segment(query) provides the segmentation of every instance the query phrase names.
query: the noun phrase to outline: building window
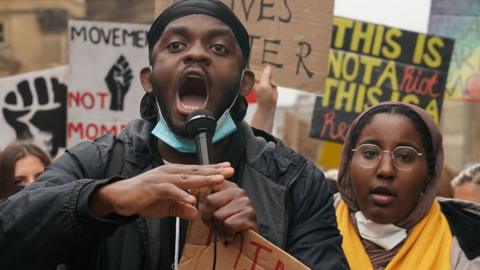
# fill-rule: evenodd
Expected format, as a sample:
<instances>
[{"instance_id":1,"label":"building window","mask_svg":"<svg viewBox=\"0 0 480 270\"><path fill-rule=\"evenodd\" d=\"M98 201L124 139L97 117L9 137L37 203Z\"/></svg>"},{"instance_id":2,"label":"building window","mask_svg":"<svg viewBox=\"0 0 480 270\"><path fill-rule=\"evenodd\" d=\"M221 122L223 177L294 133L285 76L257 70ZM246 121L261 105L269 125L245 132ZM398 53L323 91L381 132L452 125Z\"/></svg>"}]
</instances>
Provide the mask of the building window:
<instances>
[{"instance_id":1,"label":"building window","mask_svg":"<svg viewBox=\"0 0 480 270\"><path fill-rule=\"evenodd\" d=\"M4 44L5 42L5 37L4 24L2 23L0 23L0 44Z\"/></svg>"},{"instance_id":2,"label":"building window","mask_svg":"<svg viewBox=\"0 0 480 270\"><path fill-rule=\"evenodd\" d=\"M66 10L60 9L44 9L36 11L37 20L39 24L41 30L45 33L62 33L67 30L68 22L68 14Z\"/></svg>"}]
</instances>

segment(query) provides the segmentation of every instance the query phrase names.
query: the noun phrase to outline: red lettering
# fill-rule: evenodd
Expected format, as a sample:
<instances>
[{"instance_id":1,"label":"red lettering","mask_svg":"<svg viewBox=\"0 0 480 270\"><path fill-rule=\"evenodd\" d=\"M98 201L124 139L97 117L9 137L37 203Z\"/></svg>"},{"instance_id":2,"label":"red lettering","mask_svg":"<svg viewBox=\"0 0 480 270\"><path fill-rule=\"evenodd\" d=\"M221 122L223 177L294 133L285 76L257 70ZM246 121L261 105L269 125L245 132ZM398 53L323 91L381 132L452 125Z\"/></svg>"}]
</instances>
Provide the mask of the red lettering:
<instances>
[{"instance_id":1,"label":"red lettering","mask_svg":"<svg viewBox=\"0 0 480 270\"><path fill-rule=\"evenodd\" d=\"M324 115L324 119L322 128L320 134L321 138L326 138L327 136L326 135L328 131L328 138L332 139L333 140L339 140L343 141L346 135L347 129L348 131L349 124L344 122L341 122L337 124L335 121L336 112L334 111L330 111ZM336 125L338 125L337 129Z\"/></svg>"},{"instance_id":2,"label":"red lettering","mask_svg":"<svg viewBox=\"0 0 480 270\"><path fill-rule=\"evenodd\" d=\"M404 72L403 79L402 79L400 87L401 89L406 91L407 87L407 85L410 86L413 79L413 74L414 70L413 67L408 67L404 69Z\"/></svg>"},{"instance_id":3,"label":"red lettering","mask_svg":"<svg viewBox=\"0 0 480 270\"><path fill-rule=\"evenodd\" d=\"M78 123L76 124L72 123L68 123L67 126L67 137L70 138L76 133L79 133L80 137L80 139L82 139L84 138L83 131L83 127L82 123Z\"/></svg>"},{"instance_id":4,"label":"red lettering","mask_svg":"<svg viewBox=\"0 0 480 270\"><path fill-rule=\"evenodd\" d=\"M344 122L342 122L338 124L339 138L340 136L341 140L344 140L345 137L349 127L349 124Z\"/></svg>"},{"instance_id":5,"label":"red lettering","mask_svg":"<svg viewBox=\"0 0 480 270\"><path fill-rule=\"evenodd\" d=\"M235 270L239 261L240 258L243 251L243 245L244 241L243 234L240 234L240 246L238 254L236 260L235 259L234 270Z\"/></svg>"},{"instance_id":6,"label":"red lettering","mask_svg":"<svg viewBox=\"0 0 480 270\"><path fill-rule=\"evenodd\" d=\"M213 231L214 230L210 229L208 234L207 239L206 245L209 246L212 242L213 235Z\"/></svg>"},{"instance_id":7,"label":"red lettering","mask_svg":"<svg viewBox=\"0 0 480 270\"><path fill-rule=\"evenodd\" d=\"M87 125L85 130L85 134L88 140L93 140L98 137L99 131L98 132L98 128L95 124L91 123ZM92 133L93 131L93 135Z\"/></svg>"},{"instance_id":8,"label":"red lettering","mask_svg":"<svg viewBox=\"0 0 480 270\"><path fill-rule=\"evenodd\" d=\"M408 94L410 93L414 93L418 95L424 96L428 95L429 97L436 98L442 94L439 92L435 92L435 85L438 84L438 75L437 71L432 77L422 77L422 71L411 66L404 69L404 74L400 86L400 90Z\"/></svg>"},{"instance_id":9,"label":"red lettering","mask_svg":"<svg viewBox=\"0 0 480 270\"><path fill-rule=\"evenodd\" d=\"M400 86L401 90L405 91L405 92L409 93L414 86L413 86L415 83L415 78L414 74L415 72L415 68L410 66L404 69L404 75Z\"/></svg>"},{"instance_id":10,"label":"red lettering","mask_svg":"<svg viewBox=\"0 0 480 270\"><path fill-rule=\"evenodd\" d=\"M86 92L88 93L84 93L81 100L82 102L83 107L87 109L92 109L94 106L95 105L94 100L94 96L90 93ZM89 99L89 103L88 105L88 101Z\"/></svg>"},{"instance_id":11,"label":"red lettering","mask_svg":"<svg viewBox=\"0 0 480 270\"><path fill-rule=\"evenodd\" d=\"M99 97L100 101L100 109L102 109L102 111L105 107L105 103L106 99L109 94L106 92L98 92L97 95Z\"/></svg>"},{"instance_id":12,"label":"red lettering","mask_svg":"<svg viewBox=\"0 0 480 270\"><path fill-rule=\"evenodd\" d=\"M282 261L278 260L274 270L284 270L285 268L285 267Z\"/></svg>"},{"instance_id":13,"label":"red lettering","mask_svg":"<svg viewBox=\"0 0 480 270\"><path fill-rule=\"evenodd\" d=\"M436 98L440 96L442 93L441 91L444 89L439 89L439 92L434 92L435 86L438 82L438 72L435 72L434 76L429 80L427 85L426 87L429 94L432 98Z\"/></svg>"},{"instance_id":14,"label":"red lettering","mask_svg":"<svg viewBox=\"0 0 480 270\"><path fill-rule=\"evenodd\" d=\"M76 107L79 107L80 101L80 93L78 92L68 92L67 97L67 101L69 109L70 108L74 105L71 104L74 102Z\"/></svg>"},{"instance_id":15,"label":"red lettering","mask_svg":"<svg viewBox=\"0 0 480 270\"><path fill-rule=\"evenodd\" d=\"M111 124L111 125L91 123L81 123L83 122L76 123L71 122L67 124L67 134L68 138L78 135L80 139L86 139L92 140L100 136L109 133L113 135L117 135L125 126L124 124L120 125Z\"/></svg>"},{"instance_id":16,"label":"red lettering","mask_svg":"<svg viewBox=\"0 0 480 270\"><path fill-rule=\"evenodd\" d=\"M261 244L254 241L250 241L250 244L254 245L258 249L256 249L254 257L251 268L249 269L253 270L257 267L256 266L258 260L258 256L261 250L263 249L271 253L273 250Z\"/></svg>"},{"instance_id":17,"label":"red lettering","mask_svg":"<svg viewBox=\"0 0 480 270\"><path fill-rule=\"evenodd\" d=\"M73 107L77 107L82 108L89 110L93 109L95 107L102 110L106 109L107 104L107 98L110 94L106 92L98 92L94 93L90 92L69 92L67 95L68 106L69 108Z\"/></svg>"},{"instance_id":18,"label":"red lettering","mask_svg":"<svg viewBox=\"0 0 480 270\"><path fill-rule=\"evenodd\" d=\"M334 125L335 111L330 111L324 115L324 120L322 129L320 135L323 139L324 138L328 128L330 130L334 128Z\"/></svg>"}]
</instances>

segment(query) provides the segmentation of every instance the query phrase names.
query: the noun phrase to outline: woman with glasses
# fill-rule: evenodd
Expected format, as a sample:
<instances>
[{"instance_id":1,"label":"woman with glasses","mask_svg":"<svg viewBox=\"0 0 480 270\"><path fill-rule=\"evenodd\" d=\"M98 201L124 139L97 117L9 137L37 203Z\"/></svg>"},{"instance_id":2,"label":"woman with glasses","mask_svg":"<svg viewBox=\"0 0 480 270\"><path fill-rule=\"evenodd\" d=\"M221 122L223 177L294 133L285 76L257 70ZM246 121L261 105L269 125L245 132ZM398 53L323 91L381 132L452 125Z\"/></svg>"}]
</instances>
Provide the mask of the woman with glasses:
<instances>
[{"instance_id":1,"label":"woman with glasses","mask_svg":"<svg viewBox=\"0 0 480 270\"><path fill-rule=\"evenodd\" d=\"M439 130L427 113L418 107L402 103L387 102L371 107L354 120L345 139L338 179L338 187L340 194L336 201L338 226L343 236L342 246L351 269L480 269L480 206L472 203L435 198L440 181L443 164L442 138Z\"/></svg>"}]
</instances>

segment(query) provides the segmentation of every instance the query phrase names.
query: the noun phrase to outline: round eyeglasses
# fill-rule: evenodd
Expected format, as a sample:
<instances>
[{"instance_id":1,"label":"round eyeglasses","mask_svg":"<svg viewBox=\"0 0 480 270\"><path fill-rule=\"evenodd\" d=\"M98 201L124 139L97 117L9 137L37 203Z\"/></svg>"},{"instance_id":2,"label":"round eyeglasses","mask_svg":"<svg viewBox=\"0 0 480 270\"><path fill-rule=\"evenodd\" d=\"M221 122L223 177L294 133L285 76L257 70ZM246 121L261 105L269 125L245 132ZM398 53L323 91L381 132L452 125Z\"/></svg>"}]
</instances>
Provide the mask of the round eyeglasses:
<instances>
[{"instance_id":1,"label":"round eyeglasses","mask_svg":"<svg viewBox=\"0 0 480 270\"><path fill-rule=\"evenodd\" d=\"M417 162L422 155L415 149L411 147L407 146L401 146L397 147L392 151L385 150L381 150L377 145L371 144L362 144L357 148L351 150L354 152L354 156L361 166L365 168L372 168L377 167L379 163L383 156L383 153L389 153L393 164L397 169L406 171L411 170L416 166Z\"/></svg>"}]
</instances>

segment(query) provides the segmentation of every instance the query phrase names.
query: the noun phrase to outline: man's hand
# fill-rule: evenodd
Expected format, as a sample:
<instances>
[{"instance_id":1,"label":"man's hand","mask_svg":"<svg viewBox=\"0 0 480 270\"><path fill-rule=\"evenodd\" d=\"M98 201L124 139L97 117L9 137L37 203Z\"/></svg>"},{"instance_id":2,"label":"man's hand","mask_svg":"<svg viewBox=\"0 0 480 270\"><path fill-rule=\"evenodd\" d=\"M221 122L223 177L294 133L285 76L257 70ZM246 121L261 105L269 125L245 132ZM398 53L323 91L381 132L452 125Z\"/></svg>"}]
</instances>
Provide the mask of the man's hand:
<instances>
[{"instance_id":1,"label":"man's hand","mask_svg":"<svg viewBox=\"0 0 480 270\"><path fill-rule=\"evenodd\" d=\"M251 121L251 125L256 128L264 130L268 132L272 132L273 127L273 123L277 104L278 94L277 87L272 83L271 78L271 72L272 74L271 66L267 65L264 69L261 78L259 82L255 82L254 89L257 106Z\"/></svg>"},{"instance_id":2,"label":"man's hand","mask_svg":"<svg viewBox=\"0 0 480 270\"><path fill-rule=\"evenodd\" d=\"M257 231L256 212L254 209L252 204L245 191L232 182L225 181L220 184L212 187L210 190L206 189L202 189L199 195L199 209L203 222L218 232L220 236L228 241L230 241L234 239L236 233L252 229ZM206 192L212 192L208 196Z\"/></svg>"},{"instance_id":3,"label":"man's hand","mask_svg":"<svg viewBox=\"0 0 480 270\"><path fill-rule=\"evenodd\" d=\"M171 216L177 216L189 220L195 218L198 212L195 206L196 198L187 192L192 189L197 189L219 185L235 173L229 162L212 165L193 165L171 164L158 167L135 177L103 186L94 192L89 199L89 208L92 215L100 217L113 213L124 216L129 216L137 214L141 216L159 218Z\"/></svg>"},{"instance_id":4,"label":"man's hand","mask_svg":"<svg viewBox=\"0 0 480 270\"><path fill-rule=\"evenodd\" d=\"M263 109L268 110L276 107L278 97L278 93L277 88L272 82L272 69L270 65L265 66L261 76L260 81L256 81L254 87L256 101L258 106Z\"/></svg>"}]
</instances>

